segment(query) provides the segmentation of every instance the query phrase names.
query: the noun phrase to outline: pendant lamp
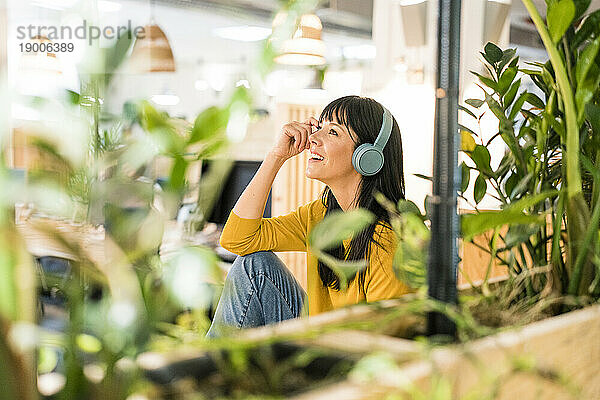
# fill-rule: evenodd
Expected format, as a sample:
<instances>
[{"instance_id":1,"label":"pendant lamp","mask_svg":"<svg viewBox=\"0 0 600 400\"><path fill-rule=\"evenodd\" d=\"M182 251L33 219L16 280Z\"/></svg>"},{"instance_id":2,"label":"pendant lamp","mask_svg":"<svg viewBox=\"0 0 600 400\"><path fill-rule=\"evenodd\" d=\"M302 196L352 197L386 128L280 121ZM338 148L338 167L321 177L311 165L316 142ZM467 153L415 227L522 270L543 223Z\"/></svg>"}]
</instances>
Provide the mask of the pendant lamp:
<instances>
[{"instance_id":1,"label":"pendant lamp","mask_svg":"<svg viewBox=\"0 0 600 400\"><path fill-rule=\"evenodd\" d=\"M129 62L130 67L133 72L141 73L158 72L175 72L175 62L169 42L163 30L157 24L150 24L145 26L136 39Z\"/></svg>"},{"instance_id":2,"label":"pendant lamp","mask_svg":"<svg viewBox=\"0 0 600 400\"><path fill-rule=\"evenodd\" d=\"M282 48L282 54L275 58L275 62L282 64L293 65L322 65L326 63L325 57L325 52L326 48L324 43L321 39L322 25L320 20L316 14L306 14L301 16L299 25L291 39L284 41ZM279 15L275 17L274 25L283 20Z\"/></svg>"}]
</instances>

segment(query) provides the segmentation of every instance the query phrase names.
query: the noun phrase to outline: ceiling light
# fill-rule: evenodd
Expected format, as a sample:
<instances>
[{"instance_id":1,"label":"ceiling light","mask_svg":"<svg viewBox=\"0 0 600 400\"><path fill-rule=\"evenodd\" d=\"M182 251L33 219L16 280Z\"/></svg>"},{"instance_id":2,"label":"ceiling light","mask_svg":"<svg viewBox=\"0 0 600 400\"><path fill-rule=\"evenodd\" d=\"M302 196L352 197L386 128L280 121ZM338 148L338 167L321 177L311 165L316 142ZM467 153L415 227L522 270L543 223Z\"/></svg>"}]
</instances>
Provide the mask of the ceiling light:
<instances>
[{"instance_id":1,"label":"ceiling light","mask_svg":"<svg viewBox=\"0 0 600 400\"><path fill-rule=\"evenodd\" d=\"M238 81L237 81L235 85L237 87L243 86L248 89L250 88L250 85L248 80L246 79L242 79Z\"/></svg>"},{"instance_id":2,"label":"ceiling light","mask_svg":"<svg viewBox=\"0 0 600 400\"><path fill-rule=\"evenodd\" d=\"M218 28L213 29L213 35L226 39L233 40L248 42L264 40L272 33L271 29L263 27L255 26L249 26L238 26Z\"/></svg>"},{"instance_id":3,"label":"ceiling light","mask_svg":"<svg viewBox=\"0 0 600 400\"><path fill-rule=\"evenodd\" d=\"M376 46L369 44L365 44L361 45L356 45L344 46L342 49L342 54L345 59L358 59L360 60L375 59L376 55Z\"/></svg>"},{"instance_id":4,"label":"ceiling light","mask_svg":"<svg viewBox=\"0 0 600 400\"><path fill-rule=\"evenodd\" d=\"M78 0L35 0L30 4L34 6L55 10L64 10L70 8L76 4Z\"/></svg>"},{"instance_id":5,"label":"ceiling light","mask_svg":"<svg viewBox=\"0 0 600 400\"><path fill-rule=\"evenodd\" d=\"M327 63L324 57L326 48L325 44L321 39L322 24L319 18L314 14L306 14L301 17L299 25L292 38L285 41L282 48L282 54L276 57L275 61L280 64L297 65L321 65Z\"/></svg>"},{"instance_id":6,"label":"ceiling light","mask_svg":"<svg viewBox=\"0 0 600 400\"><path fill-rule=\"evenodd\" d=\"M98 8L99 12L107 13L114 12L121 10L122 6L121 4L113 1L105 0L98 0Z\"/></svg>"},{"instance_id":7,"label":"ceiling light","mask_svg":"<svg viewBox=\"0 0 600 400\"><path fill-rule=\"evenodd\" d=\"M155 104L163 106L172 106L177 105L180 101L179 97L176 95L165 94L161 94L159 95L154 95L150 98Z\"/></svg>"},{"instance_id":8,"label":"ceiling light","mask_svg":"<svg viewBox=\"0 0 600 400\"><path fill-rule=\"evenodd\" d=\"M137 35L139 35L135 42L131 56L129 60L129 66L132 71L140 73L155 72L175 72L175 62L169 42L165 34L158 25L154 24L145 26L143 30Z\"/></svg>"}]
</instances>

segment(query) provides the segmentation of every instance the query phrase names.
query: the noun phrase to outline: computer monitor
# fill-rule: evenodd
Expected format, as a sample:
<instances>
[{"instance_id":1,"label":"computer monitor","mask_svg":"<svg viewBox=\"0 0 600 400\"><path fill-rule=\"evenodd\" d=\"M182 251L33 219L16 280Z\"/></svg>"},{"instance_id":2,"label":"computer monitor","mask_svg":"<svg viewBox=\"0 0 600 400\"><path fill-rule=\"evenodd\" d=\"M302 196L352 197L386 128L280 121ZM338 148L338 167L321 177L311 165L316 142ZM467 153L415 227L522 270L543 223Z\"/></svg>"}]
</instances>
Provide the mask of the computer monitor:
<instances>
[{"instance_id":1,"label":"computer monitor","mask_svg":"<svg viewBox=\"0 0 600 400\"><path fill-rule=\"evenodd\" d=\"M230 213L238 199L257 171L262 161L234 161L231 171L226 181L219 197L215 203L214 207L206 221L218 224L225 224ZM271 191L269 193L263 217L271 217ZM202 174L210 170L211 160L203 161Z\"/></svg>"}]
</instances>

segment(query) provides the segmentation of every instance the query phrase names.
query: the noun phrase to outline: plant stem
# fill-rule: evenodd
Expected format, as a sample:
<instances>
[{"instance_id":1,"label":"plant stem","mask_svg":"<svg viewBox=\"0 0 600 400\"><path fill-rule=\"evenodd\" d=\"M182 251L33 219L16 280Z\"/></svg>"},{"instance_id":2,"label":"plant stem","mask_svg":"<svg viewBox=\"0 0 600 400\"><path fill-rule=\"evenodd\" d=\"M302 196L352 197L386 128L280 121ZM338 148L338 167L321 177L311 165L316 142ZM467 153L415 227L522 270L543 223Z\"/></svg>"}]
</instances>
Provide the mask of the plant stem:
<instances>
[{"instance_id":1,"label":"plant stem","mask_svg":"<svg viewBox=\"0 0 600 400\"><path fill-rule=\"evenodd\" d=\"M577 115L572 90L567 73L561 57L549 34L543 21L532 0L521 0L528 11L538 31L547 51L552 65L555 72L555 77L560 90L565 109L566 124L567 172L567 187L568 197L570 198L582 192L582 187L579 166L579 131L577 125Z\"/></svg>"}]
</instances>

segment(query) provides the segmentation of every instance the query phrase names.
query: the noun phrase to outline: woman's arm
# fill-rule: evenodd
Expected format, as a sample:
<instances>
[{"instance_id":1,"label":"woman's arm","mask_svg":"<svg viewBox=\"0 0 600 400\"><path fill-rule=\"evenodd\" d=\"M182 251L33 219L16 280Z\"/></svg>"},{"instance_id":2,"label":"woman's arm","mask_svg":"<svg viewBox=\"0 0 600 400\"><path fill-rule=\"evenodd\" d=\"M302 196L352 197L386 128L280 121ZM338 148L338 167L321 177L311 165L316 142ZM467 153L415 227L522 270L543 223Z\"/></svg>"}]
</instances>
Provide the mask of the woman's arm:
<instances>
[{"instance_id":1,"label":"woman's arm","mask_svg":"<svg viewBox=\"0 0 600 400\"><path fill-rule=\"evenodd\" d=\"M293 122L284 125L280 134L274 146L268 153L257 172L240 197L233 208L233 212L241 218L250 219L257 219L262 217L270 189L279 170L286 160L299 154L310 147L309 135L312 133L312 126L318 126L318 121L312 118L303 123Z\"/></svg>"},{"instance_id":2,"label":"woman's arm","mask_svg":"<svg viewBox=\"0 0 600 400\"><path fill-rule=\"evenodd\" d=\"M307 204L288 214L273 218L262 218L269 191L276 175L285 161L310 147L308 137L313 127L319 123L313 118L304 123L294 122L283 126L282 132L276 144L268 154L255 175L238 200L225 225L220 239L220 243L222 247L239 255L243 255L262 250L285 251L298 251L305 250L306 242L306 228L312 203Z\"/></svg>"}]
</instances>

